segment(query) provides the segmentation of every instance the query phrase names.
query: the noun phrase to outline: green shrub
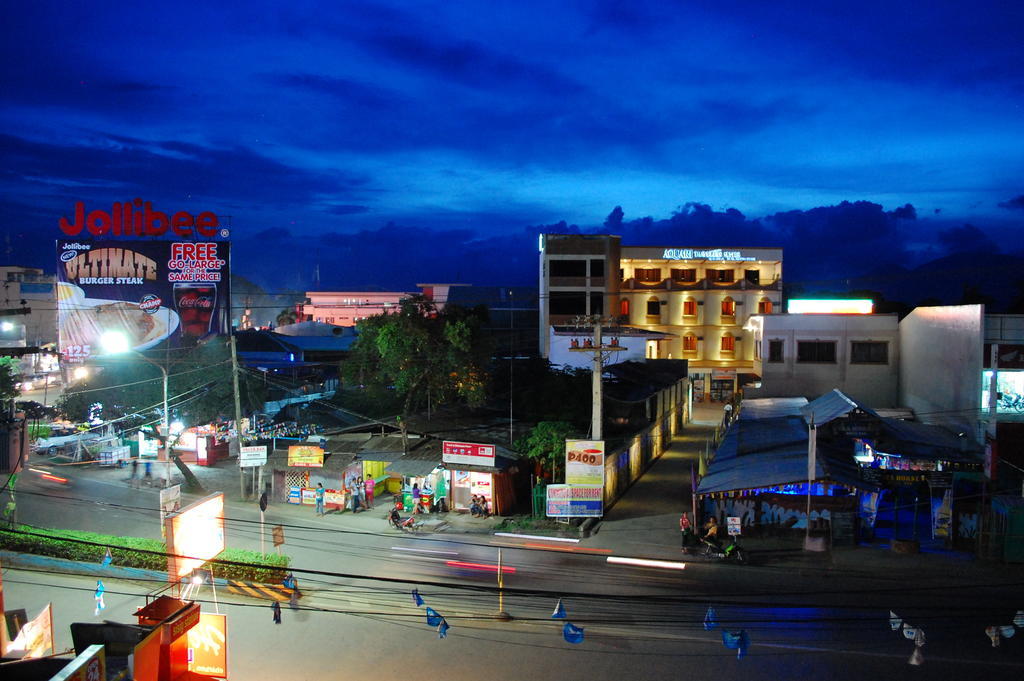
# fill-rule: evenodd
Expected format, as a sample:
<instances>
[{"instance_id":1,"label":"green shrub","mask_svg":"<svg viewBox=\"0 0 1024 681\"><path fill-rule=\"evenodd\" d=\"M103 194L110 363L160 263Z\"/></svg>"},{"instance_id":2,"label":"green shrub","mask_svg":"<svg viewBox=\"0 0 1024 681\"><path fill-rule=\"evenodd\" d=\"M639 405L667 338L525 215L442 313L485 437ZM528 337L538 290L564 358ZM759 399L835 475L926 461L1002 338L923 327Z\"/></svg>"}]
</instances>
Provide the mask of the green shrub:
<instances>
[{"instance_id":1,"label":"green shrub","mask_svg":"<svg viewBox=\"0 0 1024 681\"><path fill-rule=\"evenodd\" d=\"M113 565L163 571L167 569L166 546L163 541L146 538L116 536L73 530L54 530L20 525L17 532L0 530L0 548L16 552L57 557L81 562L101 563L109 546ZM215 561L203 567L211 569L216 577L264 582L280 582L285 576L291 558L285 555L265 554L247 550L227 548Z\"/></svg>"}]
</instances>

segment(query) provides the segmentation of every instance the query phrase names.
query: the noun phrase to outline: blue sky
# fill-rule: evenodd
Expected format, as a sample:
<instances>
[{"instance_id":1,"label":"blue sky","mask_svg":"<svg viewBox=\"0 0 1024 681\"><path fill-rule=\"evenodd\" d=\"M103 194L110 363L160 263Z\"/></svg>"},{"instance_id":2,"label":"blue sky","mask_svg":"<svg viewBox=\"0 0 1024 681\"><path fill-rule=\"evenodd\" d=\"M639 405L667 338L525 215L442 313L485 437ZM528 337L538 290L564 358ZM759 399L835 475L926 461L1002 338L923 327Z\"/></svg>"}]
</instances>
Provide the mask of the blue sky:
<instances>
[{"instance_id":1,"label":"blue sky","mask_svg":"<svg viewBox=\"0 0 1024 681\"><path fill-rule=\"evenodd\" d=\"M79 199L96 208L139 195L163 210L210 210L232 217L235 271L274 289L311 287L311 261L320 261L322 286L406 288L416 281L535 282L535 232L544 229L598 229L616 205L624 210L623 234L639 244L781 246L804 254L791 272L813 277L839 266L854 273L891 256L893 263L911 264L977 245L1016 253L1024 210L1024 13L1020 2L642 2L313 2L121 3L11 2L1 44L0 218L8 240L4 262L49 265L58 221ZM818 264L807 240L823 249L851 240L858 246Z\"/></svg>"}]
</instances>

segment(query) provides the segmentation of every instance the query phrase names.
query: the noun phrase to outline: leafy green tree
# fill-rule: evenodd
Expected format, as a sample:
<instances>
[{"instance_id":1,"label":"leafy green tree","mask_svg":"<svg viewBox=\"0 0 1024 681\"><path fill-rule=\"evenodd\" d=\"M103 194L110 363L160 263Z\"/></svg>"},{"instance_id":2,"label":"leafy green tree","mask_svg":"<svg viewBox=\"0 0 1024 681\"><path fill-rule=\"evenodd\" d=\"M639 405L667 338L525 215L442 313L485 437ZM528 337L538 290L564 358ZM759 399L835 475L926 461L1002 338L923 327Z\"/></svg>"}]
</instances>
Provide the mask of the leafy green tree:
<instances>
[{"instance_id":1,"label":"leafy green tree","mask_svg":"<svg viewBox=\"0 0 1024 681\"><path fill-rule=\"evenodd\" d=\"M484 403L488 376L485 369L490 354L491 342L482 330L486 315L484 308L467 309L452 304L439 311L432 302L421 296L415 296L403 301L397 313L373 316L359 322L357 339L352 348L349 359L342 367L345 380L354 385L391 389L402 399L400 427L405 436L408 417L414 410L429 403L439 405L459 400L470 406L478 406Z\"/></svg>"},{"instance_id":2,"label":"leafy green tree","mask_svg":"<svg viewBox=\"0 0 1024 681\"><path fill-rule=\"evenodd\" d=\"M572 424L562 421L542 421L533 428L529 434L515 443L513 448L540 466L542 476L552 481L564 480L565 440L571 436L574 431Z\"/></svg>"},{"instance_id":3,"label":"leafy green tree","mask_svg":"<svg viewBox=\"0 0 1024 681\"><path fill-rule=\"evenodd\" d=\"M276 317L276 326L283 326L296 323L297 319L297 314L294 308L289 307L282 310Z\"/></svg>"},{"instance_id":4,"label":"leafy green tree","mask_svg":"<svg viewBox=\"0 0 1024 681\"><path fill-rule=\"evenodd\" d=\"M0 405L2 405L2 413L0 413L0 418L6 417L13 411L14 400L21 394L17 386L18 376L17 360L11 357L0 357Z\"/></svg>"}]
</instances>

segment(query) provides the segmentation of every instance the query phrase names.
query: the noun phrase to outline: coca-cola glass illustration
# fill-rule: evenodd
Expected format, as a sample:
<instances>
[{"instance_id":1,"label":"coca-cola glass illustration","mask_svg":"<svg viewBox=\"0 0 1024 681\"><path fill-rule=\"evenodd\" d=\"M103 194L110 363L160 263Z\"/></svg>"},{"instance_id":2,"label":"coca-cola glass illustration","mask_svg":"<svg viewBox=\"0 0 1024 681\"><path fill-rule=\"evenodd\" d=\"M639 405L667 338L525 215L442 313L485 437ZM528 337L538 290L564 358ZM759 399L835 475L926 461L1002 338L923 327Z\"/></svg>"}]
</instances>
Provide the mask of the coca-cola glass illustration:
<instances>
[{"instance_id":1,"label":"coca-cola glass illustration","mask_svg":"<svg viewBox=\"0 0 1024 681\"><path fill-rule=\"evenodd\" d=\"M189 338L199 338L209 333L214 309L216 304L217 288L215 284L184 282L179 282L173 284L173 292L176 309L179 316L182 336Z\"/></svg>"}]
</instances>

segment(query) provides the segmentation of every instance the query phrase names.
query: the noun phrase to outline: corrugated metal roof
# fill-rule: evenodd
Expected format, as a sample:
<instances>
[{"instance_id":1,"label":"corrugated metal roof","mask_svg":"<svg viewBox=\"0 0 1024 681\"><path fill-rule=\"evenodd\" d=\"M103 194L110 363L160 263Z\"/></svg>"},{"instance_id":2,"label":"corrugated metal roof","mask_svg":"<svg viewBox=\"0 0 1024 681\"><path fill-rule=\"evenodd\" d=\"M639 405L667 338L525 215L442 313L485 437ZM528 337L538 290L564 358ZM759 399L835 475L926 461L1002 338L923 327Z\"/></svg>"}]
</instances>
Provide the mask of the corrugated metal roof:
<instances>
[{"instance_id":1,"label":"corrugated metal roof","mask_svg":"<svg viewBox=\"0 0 1024 681\"><path fill-rule=\"evenodd\" d=\"M388 464L385 468L385 472L408 477L422 477L431 473L441 463L428 460L414 459L404 457Z\"/></svg>"},{"instance_id":2,"label":"corrugated metal roof","mask_svg":"<svg viewBox=\"0 0 1024 681\"><path fill-rule=\"evenodd\" d=\"M817 427L844 416L857 409L873 416L878 417L877 413L869 407L848 396L837 389L833 390L818 398L801 408L804 419L807 423L813 423Z\"/></svg>"},{"instance_id":3,"label":"corrugated metal roof","mask_svg":"<svg viewBox=\"0 0 1024 681\"><path fill-rule=\"evenodd\" d=\"M742 401L738 418L742 420L753 420L789 416L800 416L802 407L808 404L808 400L804 397L777 397L775 398L766 398L746 399Z\"/></svg>"},{"instance_id":4,"label":"corrugated metal roof","mask_svg":"<svg viewBox=\"0 0 1024 681\"><path fill-rule=\"evenodd\" d=\"M696 491L699 495L807 482L807 441L801 444L795 444L771 451L753 453L721 460L717 458L709 465L707 473L701 480ZM877 489L874 485L861 480L856 466L852 461L846 462L840 453L819 448L816 457L815 480L826 480L850 487L872 490Z\"/></svg>"},{"instance_id":5,"label":"corrugated metal roof","mask_svg":"<svg viewBox=\"0 0 1024 681\"><path fill-rule=\"evenodd\" d=\"M882 431L878 447L883 451L910 457L936 459L977 463L983 460L983 448L966 434L962 437L939 426L891 418L881 418Z\"/></svg>"}]
</instances>

